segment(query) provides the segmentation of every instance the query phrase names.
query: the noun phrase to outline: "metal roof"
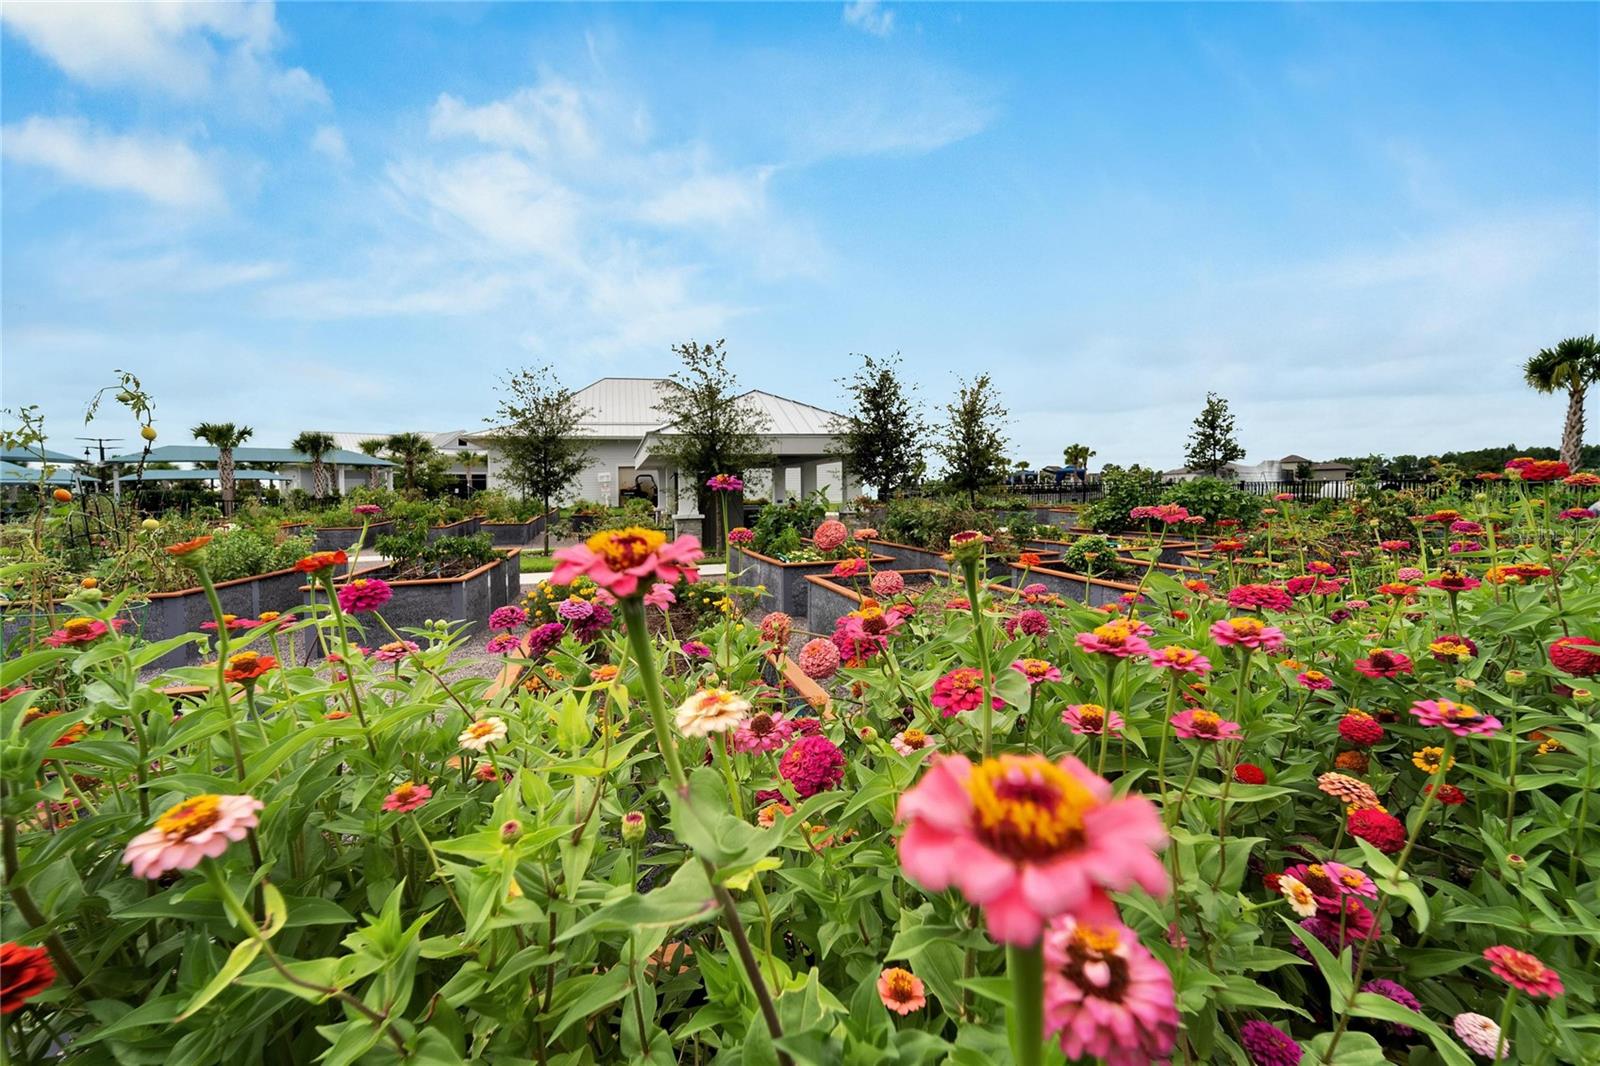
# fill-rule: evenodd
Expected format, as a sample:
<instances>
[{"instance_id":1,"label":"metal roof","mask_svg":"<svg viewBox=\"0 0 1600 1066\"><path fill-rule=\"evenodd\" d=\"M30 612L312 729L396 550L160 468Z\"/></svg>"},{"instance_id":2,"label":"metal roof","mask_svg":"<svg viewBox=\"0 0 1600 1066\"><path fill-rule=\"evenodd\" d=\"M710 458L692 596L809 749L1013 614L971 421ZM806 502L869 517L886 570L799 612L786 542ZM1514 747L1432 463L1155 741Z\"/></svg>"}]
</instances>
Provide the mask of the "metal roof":
<instances>
[{"instance_id":1,"label":"metal roof","mask_svg":"<svg viewBox=\"0 0 1600 1066\"><path fill-rule=\"evenodd\" d=\"M30 448L7 447L0 451L0 460L11 463L46 462L72 464L86 462L84 459L46 448L41 445Z\"/></svg>"},{"instance_id":2,"label":"metal roof","mask_svg":"<svg viewBox=\"0 0 1600 1066\"><path fill-rule=\"evenodd\" d=\"M585 435L606 438L638 439L649 431L661 426L665 418L658 406L663 378L638 378L608 377L597 380L574 394L573 403L588 409L588 415L579 425Z\"/></svg>"},{"instance_id":3,"label":"metal roof","mask_svg":"<svg viewBox=\"0 0 1600 1066\"><path fill-rule=\"evenodd\" d=\"M241 463L281 463L308 466L312 461L309 455L287 448L239 447L232 450L234 461ZM205 445L167 445L152 449L148 457L149 461L215 463L219 461L219 448ZM342 449L336 449L324 455L323 462L329 465L362 466L393 466L389 461ZM112 457L107 462L129 465L138 463L141 453L134 452Z\"/></svg>"},{"instance_id":4,"label":"metal roof","mask_svg":"<svg viewBox=\"0 0 1600 1066\"><path fill-rule=\"evenodd\" d=\"M12 462L0 460L0 485L10 486L17 485L39 485L43 471L17 465ZM77 479L69 473L58 470L43 478L44 484L59 485L74 485Z\"/></svg>"},{"instance_id":5,"label":"metal roof","mask_svg":"<svg viewBox=\"0 0 1600 1066\"><path fill-rule=\"evenodd\" d=\"M360 442L371 439L386 440L394 433L385 432L365 433L329 430L325 432L334 439L336 447L353 452L360 452ZM462 446L459 442L470 437L474 431L462 429L442 432L417 431L420 436L428 440L442 451L460 450Z\"/></svg>"},{"instance_id":6,"label":"metal roof","mask_svg":"<svg viewBox=\"0 0 1600 1066\"><path fill-rule=\"evenodd\" d=\"M168 470L145 470L142 480L146 482L215 480L218 471L210 469ZM234 477L238 481L293 481L295 476L265 470L245 469L236 469ZM118 482L127 483L135 481L139 476L135 474L128 474L116 478Z\"/></svg>"}]
</instances>

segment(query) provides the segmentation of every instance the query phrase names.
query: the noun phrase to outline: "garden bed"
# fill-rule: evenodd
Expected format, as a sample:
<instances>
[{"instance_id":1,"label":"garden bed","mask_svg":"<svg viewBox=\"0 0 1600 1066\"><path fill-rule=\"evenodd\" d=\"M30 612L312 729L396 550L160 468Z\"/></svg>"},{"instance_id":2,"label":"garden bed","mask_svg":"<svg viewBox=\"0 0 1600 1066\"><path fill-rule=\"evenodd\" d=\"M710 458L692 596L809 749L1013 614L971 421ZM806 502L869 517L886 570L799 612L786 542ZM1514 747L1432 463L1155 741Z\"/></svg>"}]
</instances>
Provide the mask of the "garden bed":
<instances>
[{"instance_id":1,"label":"garden bed","mask_svg":"<svg viewBox=\"0 0 1600 1066\"><path fill-rule=\"evenodd\" d=\"M478 516L471 516L457 521L430 526L427 531L427 539L431 541L451 536L466 536L479 532L481 520Z\"/></svg>"},{"instance_id":2,"label":"garden bed","mask_svg":"<svg viewBox=\"0 0 1600 1066\"><path fill-rule=\"evenodd\" d=\"M1124 593L1141 591L1138 585L1119 581L1112 581L1054 569L1038 567L1026 569L1017 564L1011 564L1013 583L1019 588L1023 582L1042 584L1053 594L1095 607L1119 601Z\"/></svg>"},{"instance_id":3,"label":"garden bed","mask_svg":"<svg viewBox=\"0 0 1600 1066\"><path fill-rule=\"evenodd\" d=\"M312 531L314 535L314 551L350 551L361 536L363 527L359 526L318 527ZM369 546L377 537L394 532L396 524L392 519L378 520L367 525L366 542Z\"/></svg>"},{"instance_id":4,"label":"garden bed","mask_svg":"<svg viewBox=\"0 0 1600 1066\"><path fill-rule=\"evenodd\" d=\"M520 600L520 548L509 548L499 558L459 575L416 579L395 578L392 564L384 564L360 571L356 577L381 578L393 589L393 597L382 609L383 615L393 628L420 627L429 619L466 622L470 631L482 630L491 611ZM299 584L298 589L300 603L324 602L321 589L308 584ZM385 630L368 635L381 644L387 639ZM340 578L335 585L344 585L349 578Z\"/></svg>"},{"instance_id":5,"label":"garden bed","mask_svg":"<svg viewBox=\"0 0 1600 1066\"><path fill-rule=\"evenodd\" d=\"M480 520L478 531L488 533L497 547L525 546L534 543L542 537L547 523L551 519L551 514L545 514L524 521L502 522Z\"/></svg>"},{"instance_id":6,"label":"garden bed","mask_svg":"<svg viewBox=\"0 0 1600 1066\"><path fill-rule=\"evenodd\" d=\"M806 617L810 586L804 579L809 575L830 575L838 560L826 560L803 562L787 562L737 546L731 546L728 558L728 581L743 588L761 586L766 590L758 600L763 612L782 611L795 618ZM873 554L869 564L876 568L892 566L897 560L885 554Z\"/></svg>"}]
</instances>

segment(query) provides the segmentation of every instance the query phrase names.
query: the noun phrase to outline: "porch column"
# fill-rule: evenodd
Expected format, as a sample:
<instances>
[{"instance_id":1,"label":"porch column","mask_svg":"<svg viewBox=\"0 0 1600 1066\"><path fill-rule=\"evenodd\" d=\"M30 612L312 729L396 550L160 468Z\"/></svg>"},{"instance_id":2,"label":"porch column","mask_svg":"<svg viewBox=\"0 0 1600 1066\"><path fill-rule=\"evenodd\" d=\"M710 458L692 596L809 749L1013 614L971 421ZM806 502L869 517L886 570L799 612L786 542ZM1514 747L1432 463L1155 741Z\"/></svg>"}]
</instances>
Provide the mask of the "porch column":
<instances>
[{"instance_id":1,"label":"porch column","mask_svg":"<svg viewBox=\"0 0 1600 1066\"><path fill-rule=\"evenodd\" d=\"M808 499L817 491L818 470L819 462L813 461L801 464L800 492L803 498Z\"/></svg>"},{"instance_id":2,"label":"porch column","mask_svg":"<svg viewBox=\"0 0 1600 1066\"><path fill-rule=\"evenodd\" d=\"M770 468L771 489L770 500L775 504L784 502L786 498L786 483L787 467L780 464L775 464Z\"/></svg>"}]
</instances>

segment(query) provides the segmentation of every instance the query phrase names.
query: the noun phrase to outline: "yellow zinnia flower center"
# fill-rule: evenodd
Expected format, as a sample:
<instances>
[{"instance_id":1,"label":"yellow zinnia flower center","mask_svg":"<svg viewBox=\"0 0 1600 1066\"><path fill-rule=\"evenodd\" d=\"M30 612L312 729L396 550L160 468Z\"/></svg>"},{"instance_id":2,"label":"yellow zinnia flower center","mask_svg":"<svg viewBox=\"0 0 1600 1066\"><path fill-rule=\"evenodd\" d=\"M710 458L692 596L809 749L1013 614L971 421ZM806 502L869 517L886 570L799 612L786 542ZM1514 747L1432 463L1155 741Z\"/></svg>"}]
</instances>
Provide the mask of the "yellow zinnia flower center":
<instances>
[{"instance_id":1,"label":"yellow zinnia flower center","mask_svg":"<svg viewBox=\"0 0 1600 1066\"><path fill-rule=\"evenodd\" d=\"M979 835L995 850L1014 859L1042 859L1057 855L1076 846L1082 838L1085 813L1099 804L1087 784L1042 756L1003 755L983 761L972 768L966 786L974 805L974 816Z\"/></svg>"},{"instance_id":2,"label":"yellow zinnia flower center","mask_svg":"<svg viewBox=\"0 0 1600 1066\"><path fill-rule=\"evenodd\" d=\"M591 536L585 543L590 550L603 558L611 569L619 571L642 565L659 547L666 543L666 536L662 531L638 527L630 527L620 530L602 531Z\"/></svg>"},{"instance_id":3,"label":"yellow zinnia flower center","mask_svg":"<svg viewBox=\"0 0 1600 1066\"><path fill-rule=\"evenodd\" d=\"M169 840L177 841L185 840L214 824L220 816L220 797L213 794L204 794L185 801L171 808L157 819L156 826Z\"/></svg>"}]
</instances>

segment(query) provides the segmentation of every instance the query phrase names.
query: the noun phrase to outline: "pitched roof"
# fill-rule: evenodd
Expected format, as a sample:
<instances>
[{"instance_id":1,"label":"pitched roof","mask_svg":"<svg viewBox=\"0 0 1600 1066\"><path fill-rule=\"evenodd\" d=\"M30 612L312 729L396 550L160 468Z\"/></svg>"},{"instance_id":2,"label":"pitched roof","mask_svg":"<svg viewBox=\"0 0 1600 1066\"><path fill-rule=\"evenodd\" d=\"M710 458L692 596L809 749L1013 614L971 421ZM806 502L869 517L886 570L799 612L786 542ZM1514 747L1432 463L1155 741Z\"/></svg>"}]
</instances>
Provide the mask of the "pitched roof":
<instances>
[{"instance_id":1,"label":"pitched roof","mask_svg":"<svg viewBox=\"0 0 1600 1066\"><path fill-rule=\"evenodd\" d=\"M215 463L219 461L219 448L207 445L168 445L151 449L149 461ZM303 465L311 463L310 456L289 448L239 447L231 452L236 463L283 463ZM370 457L362 453L337 448L322 457L326 464L357 466L393 466L386 460ZM108 462L126 465L138 463L141 453L133 452L111 457Z\"/></svg>"},{"instance_id":2,"label":"pitched roof","mask_svg":"<svg viewBox=\"0 0 1600 1066\"><path fill-rule=\"evenodd\" d=\"M210 469L191 469L187 470L145 470L142 480L146 482L189 481L212 480L217 477L217 471ZM235 481L287 481L294 480L294 475L251 469L235 469ZM139 477L135 474L127 474L116 478L119 483L131 483Z\"/></svg>"},{"instance_id":3,"label":"pitched roof","mask_svg":"<svg viewBox=\"0 0 1600 1066\"><path fill-rule=\"evenodd\" d=\"M0 485L38 485L42 479L46 484L59 485L73 485L77 479L70 473L63 470L56 470L47 477L43 477L43 471L17 465L11 462L0 460Z\"/></svg>"},{"instance_id":4,"label":"pitched roof","mask_svg":"<svg viewBox=\"0 0 1600 1066\"><path fill-rule=\"evenodd\" d=\"M14 447L7 447L0 451L0 461L12 463L44 462L69 464L85 462L83 458L77 457L36 445L30 448Z\"/></svg>"}]
</instances>

